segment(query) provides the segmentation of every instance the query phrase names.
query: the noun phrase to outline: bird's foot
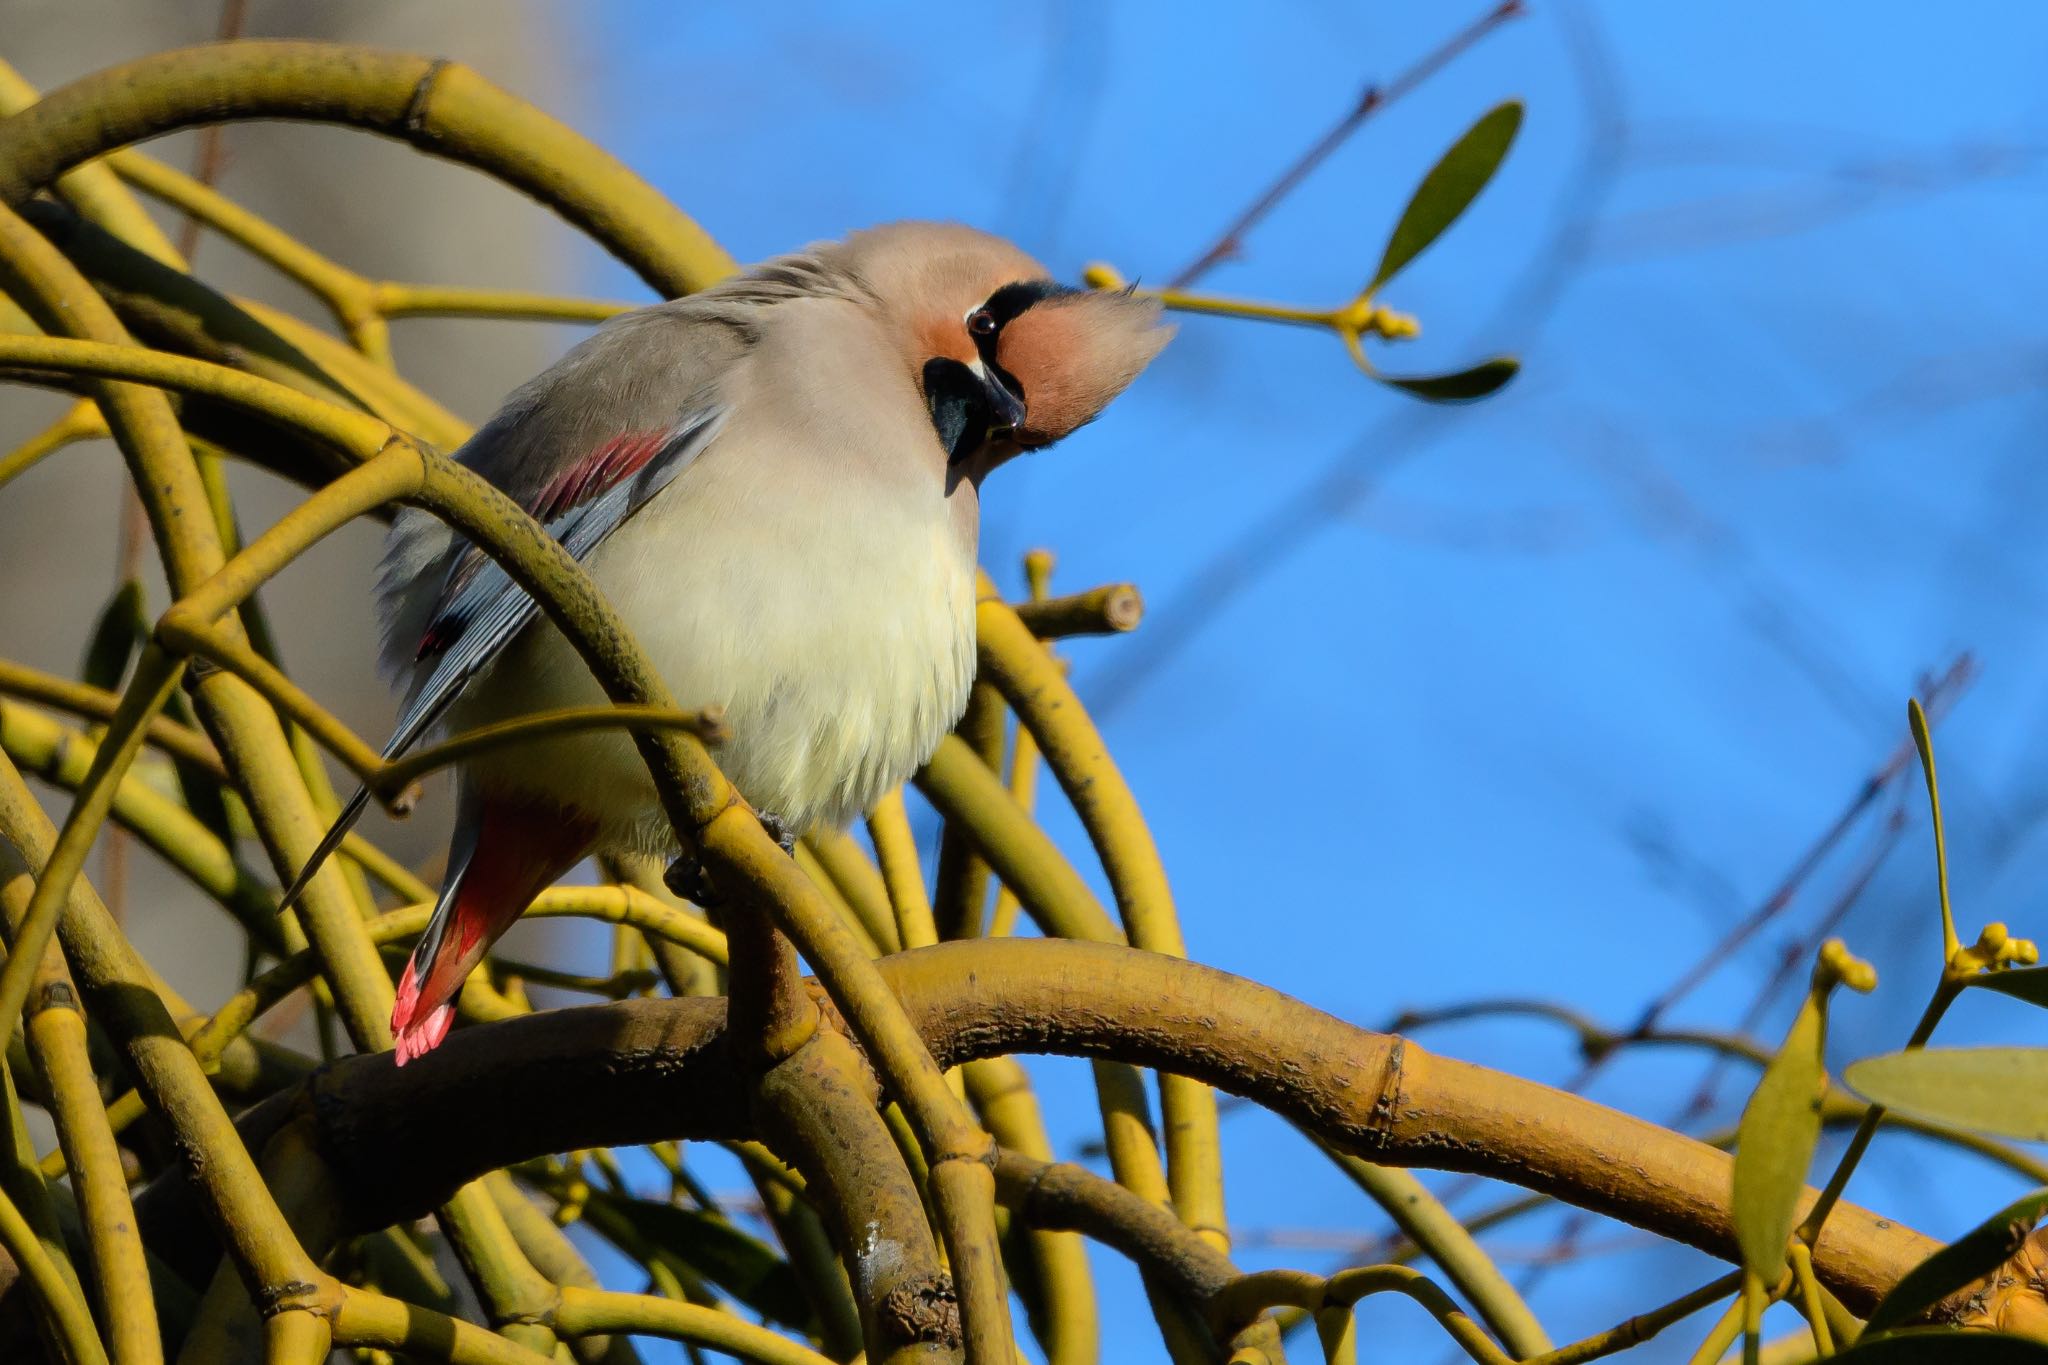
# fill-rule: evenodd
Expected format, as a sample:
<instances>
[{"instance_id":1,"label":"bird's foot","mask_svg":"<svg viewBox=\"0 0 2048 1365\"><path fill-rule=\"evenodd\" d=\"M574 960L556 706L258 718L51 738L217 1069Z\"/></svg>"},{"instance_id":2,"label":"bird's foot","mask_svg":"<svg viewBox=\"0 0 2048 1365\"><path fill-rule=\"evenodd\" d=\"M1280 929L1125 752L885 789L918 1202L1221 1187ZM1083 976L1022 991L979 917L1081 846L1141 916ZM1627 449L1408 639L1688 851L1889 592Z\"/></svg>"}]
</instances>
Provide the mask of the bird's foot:
<instances>
[{"instance_id":1,"label":"bird's foot","mask_svg":"<svg viewBox=\"0 0 2048 1365\"><path fill-rule=\"evenodd\" d=\"M686 853L679 856L669 864L664 873L664 884L676 895L701 907L712 908L722 903L723 898L712 883L700 859L693 854ZM798 836L794 827L771 813L758 811L757 816L763 828L777 843L786 855L793 855Z\"/></svg>"},{"instance_id":2,"label":"bird's foot","mask_svg":"<svg viewBox=\"0 0 2048 1365\"><path fill-rule=\"evenodd\" d=\"M772 812L757 812L758 818L765 831L776 841L786 855L793 855L798 833L794 827Z\"/></svg>"},{"instance_id":3,"label":"bird's foot","mask_svg":"<svg viewBox=\"0 0 2048 1365\"><path fill-rule=\"evenodd\" d=\"M723 899L712 884L701 860L691 853L683 853L672 861L664 871L663 880L668 889L675 895L700 907L709 909L719 905Z\"/></svg>"}]
</instances>

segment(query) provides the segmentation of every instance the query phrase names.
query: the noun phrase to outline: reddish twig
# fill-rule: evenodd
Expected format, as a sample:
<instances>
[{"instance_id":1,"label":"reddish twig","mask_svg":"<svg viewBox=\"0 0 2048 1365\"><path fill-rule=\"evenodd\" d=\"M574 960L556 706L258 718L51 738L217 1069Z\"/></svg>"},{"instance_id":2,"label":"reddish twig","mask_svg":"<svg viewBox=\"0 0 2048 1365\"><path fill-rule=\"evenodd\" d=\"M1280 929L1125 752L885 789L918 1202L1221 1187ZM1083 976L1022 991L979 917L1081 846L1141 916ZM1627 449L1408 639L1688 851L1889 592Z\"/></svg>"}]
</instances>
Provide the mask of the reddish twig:
<instances>
[{"instance_id":1,"label":"reddish twig","mask_svg":"<svg viewBox=\"0 0 2048 1365\"><path fill-rule=\"evenodd\" d=\"M204 186L211 187L216 184L225 165L225 122L205 125L198 133L192 175ZM215 37L221 41L230 41L242 35L246 20L246 0L223 0ZM196 217L188 214L184 217L176 243L179 253L189 265L198 247L202 225Z\"/></svg>"},{"instance_id":2,"label":"reddish twig","mask_svg":"<svg viewBox=\"0 0 2048 1365\"><path fill-rule=\"evenodd\" d=\"M1877 840L1825 916L1802 939L1786 944L1769 978L1752 1001L1737 1031L1746 1036L1755 1032L1772 1005L1788 985L1803 978L1802 970L1808 968L1821 943L1835 932L1875 878L1886 859L1897 848L1908 825L1904 804L1893 808ZM1727 1066L1726 1058L1718 1058L1709 1068L1701 1083L1675 1120L1673 1126L1683 1126L1703 1116L1711 1108Z\"/></svg>"},{"instance_id":3,"label":"reddish twig","mask_svg":"<svg viewBox=\"0 0 2048 1365\"><path fill-rule=\"evenodd\" d=\"M1801 857L1771 895L1645 1009L1633 1032L1648 1032L1676 1004L1789 906L1810 876L1900 772L1916 759L1911 739L1902 740L1882 765L1868 777L1848 806ZM1928 682L1923 700L1932 724L1951 707L1957 695L1976 675L1976 662L1967 652L1959 656L1942 676Z\"/></svg>"},{"instance_id":4,"label":"reddish twig","mask_svg":"<svg viewBox=\"0 0 2048 1365\"><path fill-rule=\"evenodd\" d=\"M1169 281L1171 288L1184 290L1217 265L1240 254L1244 236L1377 112L1409 93L1501 24L1524 13L1523 0L1504 0L1384 86L1368 85L1350 110L1291 165L1227 227L1209 249Z\"/></svg>"},{"instance_id":5,"label":"reddish twig","mask_svg":"<svg viewBox=\"0 0 2048 1365\"><path fill-rule=\"evenodd\" d=\"M117 587L140 576L148 530L142 502L132 486L124 484L117 541ZM104 902L118 924L124 919L128 872L128 837L122 830L109 828L102 847L102 885ZM200 131L194 174L209 187L217 179L223 160L224 124L213 124ZM246 16L246 0L224 0L216 35L224 41L241 35ZM199 240L200 223L189 215L184 220L176 243L179 255L189 264Z\"/></svg>"},{"instance_id":6,"label":"reddish twig","mask_svg":"<svg viewBox=\"0 0 2048 1365\"><path fill-rule=\"evenodd\" d=\"M1917 754L1911 739L1903 740L1858 791L1845 810L1796 863L1771 896L1645 1010L1630 1036L1643 1036L1655 1028L1663 1015L1754 935L1791 904L1807 878ZM1864 892L1905 828L1903 808L1894 811L1877 843L1815 929L1782 959L1746 1014L1741 1031L1751 1032L1782 982L1796 978L1797 969L1811 960L1812 949L1838 924ZM1531 1263L1515 1288L1525 1295L1555 1266L1573 1258L1593 1220L1584 1211L1573 1211L1554 1237L1549 1254ZM1930 724L1948 711L1976 674L1975 658L1967 652L1959 655L1939 678L1923 678L1920 689ZM1678 1125L1698 1116L1710 1105L1724 1064L1717 1061L1686 1106ZM1610 1049L1584 1063L1566 1088L1575 1094L1591 1081L1615 1051Z\"/></svg>"}]
</instances>

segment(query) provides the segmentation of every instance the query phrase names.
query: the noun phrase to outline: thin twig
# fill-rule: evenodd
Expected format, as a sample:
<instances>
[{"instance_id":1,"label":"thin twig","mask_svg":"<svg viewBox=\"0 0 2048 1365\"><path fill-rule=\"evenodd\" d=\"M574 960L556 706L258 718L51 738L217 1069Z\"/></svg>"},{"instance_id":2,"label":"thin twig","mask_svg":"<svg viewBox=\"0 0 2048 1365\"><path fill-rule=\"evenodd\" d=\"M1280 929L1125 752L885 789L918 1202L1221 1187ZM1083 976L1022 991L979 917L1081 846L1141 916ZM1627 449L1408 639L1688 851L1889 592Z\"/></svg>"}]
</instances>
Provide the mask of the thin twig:
<instances>
[{"instance_id":1,"label":"thin twig","mask_svg":"<svg viewBox=\"0 0 2048 1365\"><path fill-rule=\"evenodd\" d=\"M225 139L227 123L211 123L198 131L192 174L209 189L216 184L226 165ZM217 41L229 41L241 36L246 20L246 0L223 0L216 30ZM199 244L202 225L198 219L188 214L183 219L176 242L179 254L189 265Z\"/></svg>"},{"instance_id":2,"label":"thin twig","mask_svg":"<svg viewBox=\"0 0 2048 1365\"><path fill-rule=\"evenodd\" d=\"M1212 245L1170 281L1169 288L1182 289L1188 287L1220 263L1240 255L1244 237L1375 114L1409 93L1503 23L1526 12L1521 0L1504 0L1385 85L1369 84L1349 111L1294 162L1224 230Z\"/></svg>"},{"instance_id":3,"label":"thin twig","mask_svg":"<svg viewBox=\"0 0 2048 1365\"><path fill-rule=\"evenodd\" d=\"M1096 720L1111 715L1194 640L1224 617L1231 602L1315 543L1318 533L1354 514L1398 468L1425 455L1433 442L1459 428L1435 410L1405 404L1395 415L1371 425L1264 514L1202 558L1134 644L1084 676L1082 690ZM1625 161L1627 121L1612 57L1593 17L1567 5L1545 11L1561 24L1583 98L1584 120L1591 131L1585 152L1521 278L1474 333L1488 336L1510 327L1524 352L1537 345L1559 302L1582 270L1603 208Z\"/></svg>"},{"instance_id":4,"label":"thin twig","mask_svg":"<svg viewBox=\"0 0 2048 1365\"><path fill-rule=\"evenodd\" d=\"M115 586L139 578L150 539L142 501L123 472ZM118 924L124 921L129 861L128 835L118 829L109 829L102 852L103 900ZM216 183L225 161L225 124L212 124L199 131L193 174L209 187ZM223 0L216 36L223 41L239 36L246 20L246 0ZM189 215L183 220L176 243L179 255L189 264L197 248L201 224Z\"/></svg>"},{"instance_id":5,"label":"thin twig","mask_svg":"<svg viewBox=\"0 0 2048 1365\"><path fill-rule=\"evenodd\" d=\"M1791 905L1809 876L1916 755L1911 739L1904 740L1865 781L1845 809L1800 858L1771 895L1643 1011L1630 1036L1648 1036L1666 1013L1746 942ZM1583 1211L1573 1211L1556 1235L1550 1257L1534 1262L1514 1287L1526 1296L1551 1268L1572 1258L1592 1221ZM1946 713L1977 672L1974 657L1966 652L1958 656L1940 677L1924 680L1923 688L1930 721ZM1828 925L1838 922L1856 901L1897 839L1898 822L1894 819L1890 833L1854 875L1823 920ZM1565 1087L1573 1093L1581 1092L1612 1056L1611 1051L1592 1056ZM1711 1073L1677 1122L1697 1116L1709 1102L1719 1074ZM1774 989L1775 976L1746 1018L1742 1030L1749 1030ZM1816 929L1813 936L1824 936L1825 929Z\"/></svg>"},{"instance_id":6,"label":"thin twig","mask_svg":"<svg viewBox=\"0 0 2048 1365\"><path fill-rule=\"evenodd\" d=\"M1753 912L1731 930L1676 981L1646 1007L1636 1026L1639 1031L1653 1028L1665 1014L1731 956L1793 903L1806 881L1915 756L1911 740L1902 740L1876 771L1869 775L1846 807L1791 868L1776 889ZM1975 658L1964 652L1932 686L1926 700L1931 720L1945 712L1976 674Z\"/></svg>"},{"instance_id":7,"label":"thin twig","mask_svg":"<svg viewBox=\"0 0 2048 1365\"><path fill-rule=\"evenodd\" d=\"M1885 861L1899 843L1908 824L1902 806L1891 811L1878 838L1825 915L1800 940L1786 945L1768 980L1754 998L1736 1031L1743 1036L1752 1035L1785 986L1797 978L1799 969L1809 964L1821 941L1833 934L1873 881ZM1680 1127L1706 1114L1711 1107L1726 1067L1725 1059L1716 1060L1674 1123Z\"/></svg>"}]
</instances>

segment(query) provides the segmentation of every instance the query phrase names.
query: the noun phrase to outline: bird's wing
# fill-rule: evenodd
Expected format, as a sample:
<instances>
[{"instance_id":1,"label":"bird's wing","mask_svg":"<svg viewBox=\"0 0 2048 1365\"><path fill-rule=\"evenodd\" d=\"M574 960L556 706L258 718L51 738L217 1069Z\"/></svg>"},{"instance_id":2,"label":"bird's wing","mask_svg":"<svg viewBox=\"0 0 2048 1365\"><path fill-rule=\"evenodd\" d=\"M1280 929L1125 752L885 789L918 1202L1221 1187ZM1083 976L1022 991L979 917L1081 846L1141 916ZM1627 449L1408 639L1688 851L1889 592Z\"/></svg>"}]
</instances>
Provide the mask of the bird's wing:
<instances>
[{"instance_id":1,"label":"bird's wing","mask_svg":"<svg viewBox=\"0 0 2048 1365\"><path fill-rule=\"evenodd\" d=\"M718 382L746 341L728 327L696 325L680 304L635 313L587 340L551 369L521 388L455 457L519 500L579 562L680 475L714 440L730 409L719 397ZM383 757L394 758L413 745L537 614L539 606L498 564L424 514L408 511L395 525L385 564L383 594L390 623L386 654L413 674L404 705ZM369 791L358 788L279 902L280 912L290 906L368 806ZM420 590L424 582L438 585L430 597Z\"/></svg>"},{"instance_id":2,"label":"bird's wing","mask_svg":"<svg viewBox=\"0 0 2048 1365\"><path fill-rule=\"evenodd\" d=\"M539 604L495 562L470 545L462 550L436 600L436 608L418 650L421 674L382 753L387 760L402 754L445 713L469 682L507 646L539 611ZM725 408L715 407L690 413L668 431L622 438L600 447L568 470L580 499L544 523L547 531L579 562L687 467L715 436L725 420ZM289 907L367 808L370 792L359 786L279 903L279 913Z\"/></svg>"},{"instance_id":3,"label":"bird's wing","mask_svg":"<svg viewBox=\"0 0 2048 1365\"><path fill-rule=\"evenodd\" d=\"M536 601L499 565L469 546L451 569L419 646L417 659L422 671L383 753L387 760L403 752L440 717L472 678L482 670L540 610ZM715 437L725 418L725 408L712 407L687 414L667 431L618 437L588 454L550 486L551 494L533 509L537 517L567 502L567 506L545 521L545 529L579 562L687 467Z\"/></svg>"},{"instance_id":4,"label":"bird's wing","mask_svg":"<svg viewBox=\"0 0 2048 1365\"><path fill-rule=\"evenodd\" d=\"M600 328L544 372L520 386L453 457L548 525L643 468L664 435L681 429L696 415L727 405L731 374L750 348L751 336L742 328L715 322L705 295L627 313ZM450 646L452 634L434 627L461 623L462 614L444 620L485 562L463 539L426 512L407 509L393 523L378 587L384 662L410 701L433 670L432 657ZM472 616L479 596L470 595L460 605Z\"/></svg>"}]
</instances>

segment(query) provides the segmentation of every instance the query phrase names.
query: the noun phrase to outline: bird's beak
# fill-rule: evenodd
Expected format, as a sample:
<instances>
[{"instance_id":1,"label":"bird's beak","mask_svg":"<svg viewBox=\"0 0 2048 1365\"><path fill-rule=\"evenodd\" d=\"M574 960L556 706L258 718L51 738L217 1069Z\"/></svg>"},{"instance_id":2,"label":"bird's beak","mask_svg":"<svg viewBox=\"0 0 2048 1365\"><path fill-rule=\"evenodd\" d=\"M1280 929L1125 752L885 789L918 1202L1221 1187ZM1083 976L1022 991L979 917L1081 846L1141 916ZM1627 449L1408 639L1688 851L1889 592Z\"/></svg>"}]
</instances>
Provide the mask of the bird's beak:
<instances>
[{"instance_id":1,"label":"bird's beak","mask_svg":"<svg viewBox=\"0 0 2048 1365\"><path fill-rule=\"evenodd\" d=\"M952 466L979 461L983 472L1016 452L1022 443L1016 438L1026 417L1026 406L1015 380L999 367L981 360L967 362L941 356L926 363L923 384L935 430ZM992 463L987 456L992 447L996 453Z\"/></svg>"},{"instance_id":2,"label":"bird's beak","mask_svg":"<svg viewBox=\"0 0 2048 1365\"><path fill-rule=\"evenodd\" d=\"M989 415L988 440L992 442L1009 440L1025 420L1027 408L1023 398L1017 393L1015 380L1000 369L991 364L979 368Z\"/></svg>"}]
</instances>

